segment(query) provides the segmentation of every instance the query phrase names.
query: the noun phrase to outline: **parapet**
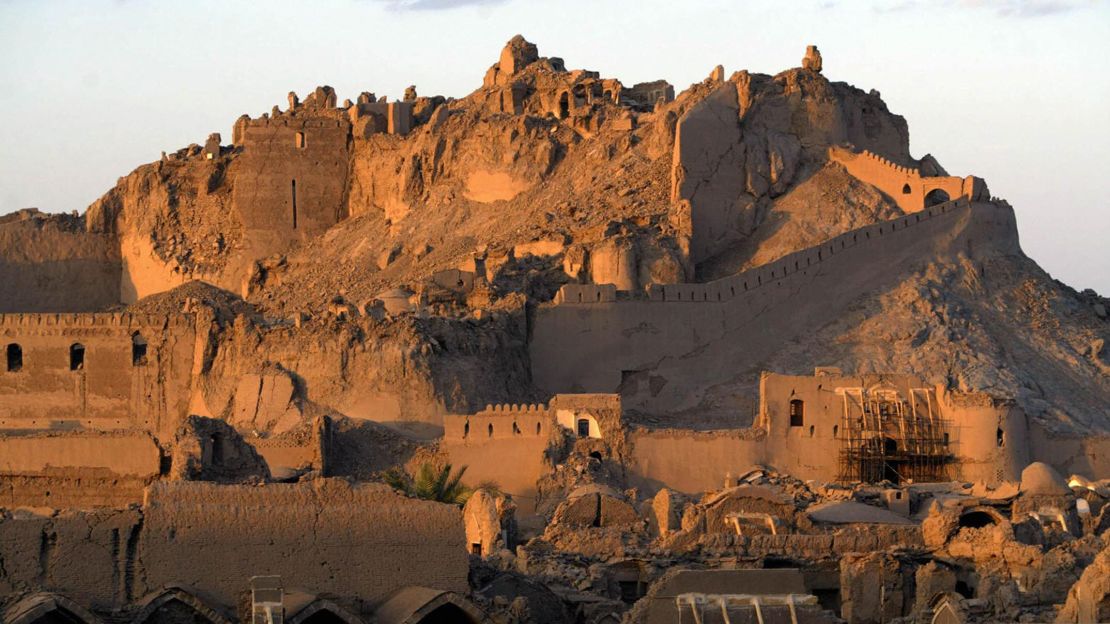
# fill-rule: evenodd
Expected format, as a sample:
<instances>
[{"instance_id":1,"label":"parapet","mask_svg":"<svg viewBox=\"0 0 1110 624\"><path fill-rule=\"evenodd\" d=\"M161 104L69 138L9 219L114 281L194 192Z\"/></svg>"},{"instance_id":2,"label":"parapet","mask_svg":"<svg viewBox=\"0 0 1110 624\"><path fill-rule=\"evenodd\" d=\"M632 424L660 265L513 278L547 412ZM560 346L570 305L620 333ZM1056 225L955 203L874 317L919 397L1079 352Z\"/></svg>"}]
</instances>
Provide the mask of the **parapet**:
<instances>
[{"instance_id":1,"label":"parapet","mask_svg":"<svg viewBox=\"0 0 1110 624\"><path fill-rule=\"evenodd\" d=\"M839 146L830 146L828 151L829 159L842 164L847 164L857 159L861 159L900 175L918 178L922 177L919 169L899 165L886 158L865 149L858 152Z\"/></svg>"},{"instance_id":2,"label":"parapet","mask_svg":"<svg viewBox=\"0 0 1110 624\"><path fill-rule=\"evenodd\" d=\"M490 404L474 415L479 416L490 416L510 418L518 414L533 414L547 411L548 407L543 404Z\"/></svg>"},{"instance_id":3,"label":"parapet","mask_svg":"<svg viewBox=\"0 0 1110 624\"><path fill-rule=\"evenodd\" d=\"M530 437L546 438L551 429L552 413L545 404L492 404L472 415L445 415L444 420L444 439L450 443L460 443L475 444L490 440Z\"/></svg>"},{"instance_id":4,"label":"parapet","mask_svg":"<svg viewBox=\"0 0 1110 624\"><path fill-rule=\"evenodd\" d=\"M554 298L554 304L573 303L611 303L616 301L616 286L612 284L564 284Z\"/></svg>"},{"instance_id":5,"label":"parapet","mask_svg":"<svg viewBox=\"0 0 1110 624\"><path fill-rule=\"evenodd\" d=\"M192 327L195 317L191 314L171 314L167 315L120 313L18 313L16 314L0 314L0 327L15 328L48 327L77 328L115 327L120 328L143 327Z\"/></svg>"},{"instance_id":6,"label":"parapet","mask_svg":"<svg viewBox=\"0 0 1110 624\"><path fill-rule=\"evenodd\" d=\"M972 203L966 196L955 200L931 206L895 219L866 226L840 235L818 245L792 253L773 262L730 276L704 283L652 284L647 287L648 301L659 303L722 303L768 285L780 283L784 278L799 273L806 273L810 268L843 251L937 218L971 209ZM565 284L553 300L554 305L568 304L607 303L616 302L616 289L612 284L596 285Z\"/></svg>"}]
</instances>

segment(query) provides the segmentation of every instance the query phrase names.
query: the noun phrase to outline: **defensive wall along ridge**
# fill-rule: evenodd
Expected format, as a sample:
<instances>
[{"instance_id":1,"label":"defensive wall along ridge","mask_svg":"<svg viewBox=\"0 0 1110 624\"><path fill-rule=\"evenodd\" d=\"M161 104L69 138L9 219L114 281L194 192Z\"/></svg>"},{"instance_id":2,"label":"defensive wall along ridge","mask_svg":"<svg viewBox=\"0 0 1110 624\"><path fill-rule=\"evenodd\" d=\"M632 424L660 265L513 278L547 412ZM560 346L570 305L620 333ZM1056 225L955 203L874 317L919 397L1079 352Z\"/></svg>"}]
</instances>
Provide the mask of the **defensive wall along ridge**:
<instances>
[{"instance_id":1,"label":"defensive wall along ridge","mask_svg":"<svg viewBox=\"0 0 1110 624\"><path fill-rule=\"evenodd\" d=\"M646 299L618 300L611 285L566 285L554 302L537 309L530 343L534 383L547 392L614 392L620 386L626 406L662 413L698 406L703 394L695 390L731 380L737 373L752 369L795 336L818 327L859 296L936 257L1019 252L1013 211L1006 203L982 203L959 199L892 220L864 227L754 269L706 284L652 285ZM642 394L622 383L631 373L649 371L654 378Z\"/></svg>"},{"instance_id":2,"label":"defensive wall along ridge","mask_svg":"<svg viewBox=\"0 0 1110 624\"><path fill-rule=\"evenodd\" d=\"M838 146L831 146L828 150L829 159L842 165L854 177L879 189L896 201L900 208L907 213L918 212L931 206L961 197L972 199L986 199L989 195L984 180L971 176L964 177L922 175L920 169L902 166L868 150L857 152Z\"/></svg>"}]
</instances>

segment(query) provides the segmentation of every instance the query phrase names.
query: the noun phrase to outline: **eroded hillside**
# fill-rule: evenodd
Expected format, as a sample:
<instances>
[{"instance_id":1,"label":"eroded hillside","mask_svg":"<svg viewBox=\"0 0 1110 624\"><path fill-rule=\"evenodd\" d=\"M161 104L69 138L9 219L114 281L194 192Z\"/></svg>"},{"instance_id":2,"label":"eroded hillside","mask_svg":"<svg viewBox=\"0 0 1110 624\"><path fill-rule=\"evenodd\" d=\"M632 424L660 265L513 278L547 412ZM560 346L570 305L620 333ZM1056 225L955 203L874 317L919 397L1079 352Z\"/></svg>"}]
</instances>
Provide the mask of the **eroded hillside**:
<instances>
[{"instance_id":1,"label":"eroded hillside","mask_svg":"<svg viewBox=\"0 0 1110 624\"><path fill-rule=\"evenodd\" d=\"M217 135L136 169L94 203L80 221L55 216L0 224L0 271L9 276L11 310L209 310L214 318L203 366L202 412L223 417L233 411L239 375L262 372L289 376L297 405L365 419L436 421L443 412L474 410L487 403L541 400L553 391L622 391L646 422L732 427L748 420L760 370L802 373L827 364L850 370L911 372L959 390L987 392L1059 427L1110 428L1106 301L1059 286L1020 251L1014 228L995 230L973 250L933 241L917 256L875 256L820 284L795 288L770 323L757 315L728 341L699 344L691 350L709 359L664 360L601 373L584 385L552 386L535 378L561 351L537 346L534 336L562 286L614 284L617 301L648 301L651 285L710 282L762 267L860 228L903 217L948 200L993 201L982 179L950 177L933 157L912 158L907 124L873 92L825 79L815 49L799 67L772 76L715 68L706 79L678 94L664 81L627 86L588 70L570 70L520 37L510 40L475 92L459 99L421 96L411 87L400 102L365 92L341 104L331 87L319 87L302 101L290 92L286 108L235 120L230 146ZM27 235L74 238L33 258L17 252ZM638 400L633 389L638 378L687 379ZM63 277L86 270L92 268L79 292ZM199 279L218 289L198 293L188 284ZM748 348L750 331L763 332L757 349Z\"/></svg>"}]
</instances>

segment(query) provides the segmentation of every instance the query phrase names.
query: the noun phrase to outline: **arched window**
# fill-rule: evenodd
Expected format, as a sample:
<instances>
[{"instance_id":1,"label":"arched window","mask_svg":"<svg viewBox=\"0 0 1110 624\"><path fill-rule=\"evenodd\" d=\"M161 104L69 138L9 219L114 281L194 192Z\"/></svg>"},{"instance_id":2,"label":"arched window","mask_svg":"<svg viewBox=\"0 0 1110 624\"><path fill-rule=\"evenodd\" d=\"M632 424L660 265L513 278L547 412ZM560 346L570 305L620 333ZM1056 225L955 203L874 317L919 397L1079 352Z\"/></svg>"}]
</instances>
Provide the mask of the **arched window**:
<instances>
[{"instance_id":1,"label":"arched window","mask_svg":"<svg viewBox=\"0 0 1110 624\"><path fill-rule=\"evenodd\" d=\"M465 438L468 437L470 428L469 422L467 421L464 425L463 437Z\"/></svg>"},{"instance_id":2,"label":"arched window","mask_svg":"<svg viewBox=\"0 0 1110 624\"><path fill-rule=\"evenodd\" d=\"M792 399L789 404L790 427L800 427L804 426L804 402L799 399Z\"/></svg>"},{"instance_id":3,"label":"arched window","mask_svg":"<svg viewBox=\"0 0 1110 624\"><path fill-rule=\"evenodd\" d=\"M911 194L912 190L909 184L905 184L902 189L902 193L905 194Z\"/></svg>"},{"instance_id":4,"label":"arched window","mask_svg":"<svg viewBox=\"0 0 1110 624\"><path fill-rule=\"evenodd\" d=\"M6 370L9 372L17 372L21 370L23 364L22 349L20 345L15 343L11 343L7 345L6 352Z\"/></svg>"},{"instance_id":5,"label":"arched window","mask_svg":"<svg viewBox=\"0 0 1110 624\"><path fill-rule=\"evenodd\" d=\"M304 132L296 132L295 137L295 147L299 149L304 149L306 146L306 137Z\"/></svg>"},{"instance_id":6,"label":"arched window","mask_svg":"<svg viewBox=\"0 0 1110 624\"><path fill-rule=\"evenodd\" d=\"M584 418L577 419L577 433L579 437L589 437L590 431L590 423L588 419Z\"/></svg>"},{"instance_id":7,"label":"arched window","mask_svg":"<svg viewBox=\"0 0 1110 624\"><path fill-rule=\"evenodd\" d=\"M541 423L537 421L536 424L536 435L540 435L541 433Z\"/></svg>"},{"instance_id":8,"label":"arched window","mask_svg":"<svg viewBox=\"0 0 1110 624\"><path fill-rule=\"evenodd\" d=\"M564 92L560 95L559 102L559 119L566 119L569 115L569 92Z\"/></svg>"},{"instance_id":9,"label":"arched window","mask_svg":"<svg viewBox=\"0 0 1110 624\"><path fill-rule=\"evenodd\" d=\"M488 437L492 437L494 432L494 428L492 423L488 423Z\"/></svg>"},{"instance_id":10,"label":"arched window","mask_svg":"<svg viewBox=\"0 0 1110 624\"><path fill-rule=\"evenodd\" d=\"M132 333L132 366L144 366L147 362L147 342L139 332Z\"/></svg>"},{"instance_id":11,"label":"arched window","mask_svg":"<svg viewBox=\"0 0 1110 624\"><path fill-rule=\"evenodd\" d=\"M69 367L71 371L75 371L82 370L84 366L85 352L85 347L80 343L75 343L70 346L69 355Z\"/></svg>"},{"instance_id":12,"label":"arched window","mask_svg":"<svg viewBox=\"0 0 1110 624\"><path fill-rule=\"evenodd\" d=\"M521 431L517 423L514 420L512 427L513 433L516 435L520 435Z\"/></svg>"}]
</instances>

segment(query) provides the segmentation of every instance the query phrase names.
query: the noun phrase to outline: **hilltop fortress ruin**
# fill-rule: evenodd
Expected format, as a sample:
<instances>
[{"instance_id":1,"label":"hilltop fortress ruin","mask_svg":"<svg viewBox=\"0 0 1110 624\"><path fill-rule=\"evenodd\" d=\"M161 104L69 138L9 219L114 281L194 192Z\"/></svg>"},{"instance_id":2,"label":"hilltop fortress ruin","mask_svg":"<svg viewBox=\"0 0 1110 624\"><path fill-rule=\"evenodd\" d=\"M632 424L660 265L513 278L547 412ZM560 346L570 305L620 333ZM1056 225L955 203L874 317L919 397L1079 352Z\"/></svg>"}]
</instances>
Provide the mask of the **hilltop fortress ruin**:
<instances>
[{"instance_id":1,"label":"hilltop fortress ruin","mask_svg":"<svg viewBox=\"0 0 1110 624\"><path fill-rule=\"evenodd\" d=\"M365 92L341 103L330 86L232 123L230 145L218 134L131 171L82 214L51 215L28 209L0 217L0 606L5 622L259 622L278 614L288 622L669 622L695 612L703 621L948 622L1028 617L1075 622L1110 617L1105 503L1110 491L1110 327L1104 298L1056 283L1021 252L1013 208L974 176L949 176L934 156L911 157L907 124L878 95L824 77L821 54L811 45L800 67L771 76L721 68L679 94L664 80L628 86L589 70L570 70L517 35L466 98L424 97L412 86L398 100ZM464 482L477 489L463 509L406 495L380 482L445 464L467 467Z\"/></svg>"}]
</instances>

